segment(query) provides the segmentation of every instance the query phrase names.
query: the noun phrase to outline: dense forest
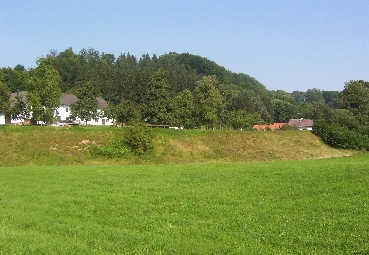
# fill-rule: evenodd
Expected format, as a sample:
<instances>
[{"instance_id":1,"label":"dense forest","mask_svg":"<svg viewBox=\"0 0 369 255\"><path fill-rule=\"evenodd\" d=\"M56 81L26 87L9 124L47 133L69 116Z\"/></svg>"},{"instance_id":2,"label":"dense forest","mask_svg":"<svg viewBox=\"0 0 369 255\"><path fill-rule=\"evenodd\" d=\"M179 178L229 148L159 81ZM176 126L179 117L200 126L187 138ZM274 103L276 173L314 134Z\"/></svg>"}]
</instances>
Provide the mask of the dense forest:
<instances>
[{"instance_id":1,"label":"dense forest","mask_svg":"<svg viewBox=\"0 0 369 255\"><path fill-rule=\"evenodd\" d=\"M120 54L117 58L113 54L101 53L93 48L83 49L77 54L70 47L62 52L53 51L37 60L37 68L26 70L21 64L14 67L4 67L0 69L1 90L4 99L9 92L29 91L28 100L34 112L37 108L41 112L33 116L42 120L51 120L53 107L58 104L58 98L63 91L74 94L81 100L85 99L87 108L95 106L88 103L90 99L99 96L106 100L110 106L106 113L111 115L120 122L125 123L144 120L152 124L162 124L179 125L189 128L197 128L203 126L214 128L251 129L253 123L285 122L292 118L301 118L320 119L323 109L335 109L339 107L338 100L341 92L335 91L323 91L314 88L304 92L296 91L289 93L281 90L273 91L267 90L265 86L249 75L241 73L234 73L203 57L187 53L179 54L172 52L159 56L146 54L139 58L129 54ZM12 117L21 117L27 113L18 97L18 104L13 103ZM9 110L3 98L2 112ZM81 114L81 109L74 105L76 115Z\"/></svg>"}]
</instances>

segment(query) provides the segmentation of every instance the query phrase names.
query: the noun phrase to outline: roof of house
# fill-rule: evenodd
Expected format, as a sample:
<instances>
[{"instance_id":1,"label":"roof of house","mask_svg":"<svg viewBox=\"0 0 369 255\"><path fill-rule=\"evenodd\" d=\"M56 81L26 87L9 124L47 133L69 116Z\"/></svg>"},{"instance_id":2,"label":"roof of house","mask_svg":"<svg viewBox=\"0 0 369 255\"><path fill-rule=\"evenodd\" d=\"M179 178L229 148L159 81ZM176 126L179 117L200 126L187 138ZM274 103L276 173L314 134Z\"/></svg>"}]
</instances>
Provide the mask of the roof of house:
<instances>
[{"instance_id":1,"label":"roof of house","mask_svg":"<svg viewBox=\"0 0 369 255\"><path fill-rule=\"evenodd\" d=\"M75 95L66 93L62 93L62 96L60 100L60 104L63 105L69 106L74 103L78 101L78 99ZM103 109L107 107L108 105L106 101L100 97L96 97L96 99L98 103L98 107L99 109Z\"/></svg>"},{"instance_id":2,"label":"roof of house","mask_svg":"<svg viewBox=\"0 0 369 255\"><path fill-rule=\"evenodd\" d=\"M313 125L313 120L309 119L305 119L301 118L302 119L292 119L289 121L289 125L291 126L304 127L312 127Z\"/></svg>"},{"instance_id":3,"label":"roof of house","mask_svg":"<svg viewBox=\"0 0 369 255\"><path fill-rule=\"evenodd\" d=\"M96 99L98 103L98 107L99 109L103 109L107 107L108 105L108 104L105 100L100 97L97 97Z\"/></svg>"},{"instance_id":4,"label":"roof of house","mask_svg":"<svg viewBox=\"0 0 369 255\"><path fill-rule=\"evenodd\" d=\"M62 93L62 95L60 99L60 104L63 105L69 106L74 103L78 101L78 99L75 95L66 93Z\"/></svg>"},{"instance_id":5,"label":"roof of house","mask_svg":"<svg viewBox=\"0 0 369 255\"><path fill-rule=\"evenodd\" d=\"M282 128L282 126L287 124L289 123L271 123L273 124L263 125L255 125L254 124L253 129L262 130L264 130L268 128L270 128L272 130L278 129Z\"/></svg>"},{"instance_id":6,"label":"roof of house","mask_svg":"<svg viewBox=\"0 0 369 255\"><path fill-rule=\"evenodd\" d=\"M20 92L12 93L11 92L10 99L11 101L10 106L11 108L15 106L15 101L14 101L16 97L17 96L21 96L22 103L23 102L27 102L27 97L26 99L27 91L18 91Z\"/></svg>"},{"instance_id":7,"label":"roof of house","mask_svg":"<svg viewBox=\"0 0 369 255\"><path fill-rule=\"evenodd\" d=\"M26 99L27 91L18 91L20 92L11 93L10 98L11 100L15 99L15 98L17 95L22 96L22 101L25 102L26 102Z\"/></svg>"},{"instance_id":8,"label":"roof of house","mask_svg":"<svg viewBox=\"0 0 369 255\"><path fill-rule=\"evenodd\" d=\"M62 95L60 99L60 104L63 105L69 106L74 103L78 101L78 99L75 95L67 93L62 93ZM11 93L11 100L13 100L17 95L21 95L22 96L22 100L23 102L27 102L27 97L26 99L27 91L21 91L17 93ZM98 103L98 107L99 109L103 109L107 107L108 105L106 101L100 97L97 97L96 99Z\"/></svg>"}]
</instances>

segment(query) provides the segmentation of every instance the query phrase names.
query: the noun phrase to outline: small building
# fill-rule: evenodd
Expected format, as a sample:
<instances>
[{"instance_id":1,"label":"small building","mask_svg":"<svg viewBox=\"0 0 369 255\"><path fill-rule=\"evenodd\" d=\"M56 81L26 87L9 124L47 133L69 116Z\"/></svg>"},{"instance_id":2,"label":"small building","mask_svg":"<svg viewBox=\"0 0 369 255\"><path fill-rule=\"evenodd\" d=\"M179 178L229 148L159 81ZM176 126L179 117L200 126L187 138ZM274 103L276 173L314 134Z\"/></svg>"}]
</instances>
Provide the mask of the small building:
<instances>
[{"instance_id":1,"label":"small building","mask_svg":"<svg viewBox=\"0 0 369 255\"><path fill-rule=\"evenodd\" d=\"M297 127L300 130L310 130L311 132L313 125L313 120L309 119L305 119L301 118L302 119L290 119L288 123L287 122L283 123L274 123L266 125L255 125L254 124L253 129L258 130L277 130L282 128L283 126L288 124L288 125Z\"/></svg>"},{"instance_id":2,"label":"small building","mask_svg":"<svg viewBox=\"0 0 369 255\"><path fill-rule=\"evenodd\" d=\"M313 120L309 119L306 119L303 118L299 119L290 119L288 124L291 126L295 126L300 130L309 130L311 131L313 127Z\"/></svg>"},{"instance_id":3,"label":"small building","mask_svg":"<svg viewBox=\"0 0 369 255\"><path fill-rule=\"evenodd\" d=\"M275 130L283 128L281 127L288 124L287 122L279 122L277 123L278 122L270 124L264 125L255 125L254 124L253 129L260 131L263 130L273 130L271 131Z\"/></svg>"}]
</instances>

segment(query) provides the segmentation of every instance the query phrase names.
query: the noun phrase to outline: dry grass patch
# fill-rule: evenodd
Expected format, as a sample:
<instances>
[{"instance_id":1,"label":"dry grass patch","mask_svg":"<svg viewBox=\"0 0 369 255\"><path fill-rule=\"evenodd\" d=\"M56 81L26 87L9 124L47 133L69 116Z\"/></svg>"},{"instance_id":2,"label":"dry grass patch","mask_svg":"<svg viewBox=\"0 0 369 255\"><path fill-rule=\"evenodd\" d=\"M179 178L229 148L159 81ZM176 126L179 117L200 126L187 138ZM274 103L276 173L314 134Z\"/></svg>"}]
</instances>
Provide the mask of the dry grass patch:
<instances>
[{"instance_id":1,"label":"dry grass patch","mask_svg":"<svg viewBox=\"0 0 369 255\"><path fill-rule=\"evenodd\" d=\"M126 155L120 158L108 158L92 156L89 151L90 147L97 146L101 147L110 146L124 137L125 129L84 127L80 128L20 127L7 126L0 128L0 166L31 165L98 165L105 164L109 165L124 164L174 164L208 162L250 162L306 159L348 156L355 152L350 151L333 149L324 144L315 136L308 131L260 132L222 131L186 130L153 129L154 141L153 140L154 150L144 157L137 157Z\"/></svg>"}]
</instances>

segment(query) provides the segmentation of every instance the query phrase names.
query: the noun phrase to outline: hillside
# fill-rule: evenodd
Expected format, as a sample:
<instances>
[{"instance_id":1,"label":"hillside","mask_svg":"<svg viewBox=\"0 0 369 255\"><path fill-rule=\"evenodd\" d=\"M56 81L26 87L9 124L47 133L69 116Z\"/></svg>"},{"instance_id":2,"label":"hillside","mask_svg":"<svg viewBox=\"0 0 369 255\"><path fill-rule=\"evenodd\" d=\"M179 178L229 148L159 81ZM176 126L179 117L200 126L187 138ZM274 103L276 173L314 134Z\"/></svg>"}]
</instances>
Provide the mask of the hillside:
<instances>
[{"instance_id":1,"label":"hillside","mask_svg":"<svg viewBox=\"0 0 369 255\"><path fill-rule=\"evenodd\" d=\"M348 156L354 152L333 149L324 144L315 136L309 132L299 131L248 132L234 131L177 130L165 129L153 129L154 139L154 150L148 155L139 157L128 154L123 158L92 157L89 151L89 147L109 145L121 139L124 135L125 129L109 128L95 128L91 127L67 128L24 126L0 126L0 138L2 142L0 146L0 166L33 165L104 165L127 164L175 164L209 162L252 162L322 158Z\"/></svg>"}]
</instances>

